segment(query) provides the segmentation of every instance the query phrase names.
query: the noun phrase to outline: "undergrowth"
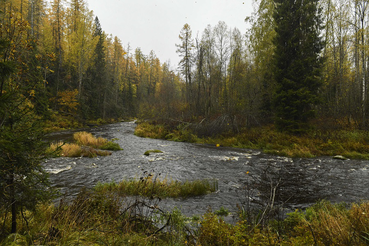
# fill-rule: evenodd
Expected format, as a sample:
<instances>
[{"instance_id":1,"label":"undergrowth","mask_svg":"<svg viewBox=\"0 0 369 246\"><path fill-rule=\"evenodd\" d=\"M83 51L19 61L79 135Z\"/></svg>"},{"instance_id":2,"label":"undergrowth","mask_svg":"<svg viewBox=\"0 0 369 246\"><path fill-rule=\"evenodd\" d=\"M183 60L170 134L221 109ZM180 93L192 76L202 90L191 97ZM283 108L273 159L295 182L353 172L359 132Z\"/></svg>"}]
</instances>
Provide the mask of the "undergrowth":
<instances>
[{"instance_id":1,"label":"undergrowth","mask_svg":"<svg viewBox=\"0 0 369 246\"><path fill-rule=\"evenodd\" d=\"M100 192L83 190L71 202L67 203L62 200L58 205L40 204L36 211L24 211L17 234L9 234L9 217L5 211L0 210L0 245L348 245L367 245L369 241L369 203L353 204L349 206L342 204L334 204L324 201L319 202L305 211L297 210L289 214L282 221L271 220L265 225L254 225L240 217L235 223L228 223L220 216L210 210L199 217L186 217L176 208L168 212L162 210L158 199L145 200L138 198L134 200L127 200L114 194L114 192Z\"/></svg>"}]
</instances>

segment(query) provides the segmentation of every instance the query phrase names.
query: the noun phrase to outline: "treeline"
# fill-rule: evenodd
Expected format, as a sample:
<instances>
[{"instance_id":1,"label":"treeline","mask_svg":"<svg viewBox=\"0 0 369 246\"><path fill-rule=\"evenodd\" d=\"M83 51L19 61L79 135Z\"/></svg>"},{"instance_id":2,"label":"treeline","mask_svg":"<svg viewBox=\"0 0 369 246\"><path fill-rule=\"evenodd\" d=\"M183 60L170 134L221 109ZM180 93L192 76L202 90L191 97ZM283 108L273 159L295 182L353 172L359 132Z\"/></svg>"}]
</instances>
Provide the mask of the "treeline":
<instances>
[{"instance_id":1,"label":"treeline","mask_svg":"<svg viewBox=\"0 0 369 246\"><path fill-rule=\"evenodd\" d=\"M178 66L180 75L170 69L170 64L160 62L153 50L147 56L141 52L140 48L133 49L128 45L124 48L118 37L105 34L99 21L87 7L85 0L53 0L47 4L42 0L8 0L0 2L0 39L4 41L1 54L3 62L11 62L16 68L16 72L1 80L1 91L7 91L7 86L34 82L38 85L27 89L23 94L31 95L32 102L39 113L69 115L82 120L115 118L120 117L165 118L174 118L186 121L196 121L221 119L222 123L234 127L260 125L275 121L275 109L272 102L276 92L274 56L275 47L276 25L273 15L275 11L274 0L254 0L254 13L245 19L251 26L245 33L222 22L214 26L207 26L202 33L194 37L190 25L186 24L179 32L178 51L181 60ZM324 65L320 79L322 83L319 92L320 103L312 108L319 119L329 120L332 127L339 125L344 126L365 127L369 117L368 96L368 74L369 70L368 41L368 2L352 0L319 0L320 13L324 28L320 35L326 42L320 56L324 58Z\"/></svg>"},{"instance_id":2,"label":"treeline","mask_svg":"<svg viewBox=\"0 0 369 246\"><path fill-rule=\"evenodd\" d=\"M207 118L217 116L227 116L230 122L234 119L242 120L246 125L258 125L274 121L275 113L273 102L276 93L275 68L275 48L276 26L274 16L276 4L274 0L254 0L255 9L252 16L245 18L251 26L244 36L239 30L230 28L223 22L219 22L215 27L207 26L200 36L193 37L190 26L186 24L181 31L178 52L182 59L180 65L181 71L186 83L185 91L189 114ZM368 120L368 114L369 30L368 20L369 10L367 1L347 0L325 0L318 3L320 18L324 27L320 34L325 43L320 56L325 61L322 69L321 86L318 91L320 102L314 109L317 118L332 123L326 127L342 126L365 127Z\"/></svg>"},{"instance_id":3,"label":"treeline","mask_svg":"<svg viewBox=\"0 0 369 246\"><path fill-rule=\"evenodd\" d=\"M130 46L123 48L122 41L104 32L99 21L88 8L85 0L53 0L49 2L41 0L8 0L0 2L0 39L5 41L4 49L1 55L3 61L14 64L17 69L17 73L12 75L2 83L1 91L6 91L8 86L14 85L16 81L23 83L32 79L38 81L37 86L24 93L32 93L33 103L40 113L46 114L71 115L77 119L87 120L101 118L105 119L110 118L139 116L140 114L150 114L153 107L166 109L171 113L174 99L168 102L170 98L176 97L176 92L181 91L177 87L181 86L179 77L170 68L170 64L160 62L152 50L149 55L144 55L139 48L132 50Z\"/></svg>"}]
</instances>

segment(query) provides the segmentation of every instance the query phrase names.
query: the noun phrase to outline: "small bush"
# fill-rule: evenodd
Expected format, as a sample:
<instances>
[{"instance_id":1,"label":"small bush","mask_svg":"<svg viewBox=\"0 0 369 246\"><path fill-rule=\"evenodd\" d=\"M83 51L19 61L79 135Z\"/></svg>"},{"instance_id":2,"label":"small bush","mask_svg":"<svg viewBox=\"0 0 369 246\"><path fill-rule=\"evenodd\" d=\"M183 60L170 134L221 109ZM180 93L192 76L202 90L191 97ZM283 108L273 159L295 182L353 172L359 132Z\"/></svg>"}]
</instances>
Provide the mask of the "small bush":
<instances>
[{"instance_id":1,"label":"small bush","mask_svg":"<svg viewBox=\"0 0 369 246\"><path fill-rule=\"evenodd\" d=\"M220 218L216 215L208 211L203 217L201 222L201 226L199 232L198 240L201 245L235 245L235 239L231 237L235 234L235 226L226 223Z\"/></svg>"},{"instance_id":2,"label":"small bush","mask_svg":"<svg viewBox=\"0 0 369 246\"><path fill-rule=\"evenodd\" d=\"M118 145L120 144L110 141L107 142L100 147L100 149L105 150L107 150L118 151L123 149Z\"/></svg>"},{"instance_id":3,"label":"small bush","mask_svg":"<svg viewBox=\"0 0 369 246\"><path fill-rule=\"evenodd\" d=\"M162 151L158 150L149 150L145 152L144 155L148 156L152 153L164 153Z\"/></svg>"},{"instance_id":4,"label":"small bush","mask_svg":"<svg viewBox=\"0 0 369 246\"><path fill-rule=\"evenodd\" d=\"M230 213L228 209L225 209L223 206L218 210L213 213L218 216L228 216Z\"/></svg>"}]
</instances>

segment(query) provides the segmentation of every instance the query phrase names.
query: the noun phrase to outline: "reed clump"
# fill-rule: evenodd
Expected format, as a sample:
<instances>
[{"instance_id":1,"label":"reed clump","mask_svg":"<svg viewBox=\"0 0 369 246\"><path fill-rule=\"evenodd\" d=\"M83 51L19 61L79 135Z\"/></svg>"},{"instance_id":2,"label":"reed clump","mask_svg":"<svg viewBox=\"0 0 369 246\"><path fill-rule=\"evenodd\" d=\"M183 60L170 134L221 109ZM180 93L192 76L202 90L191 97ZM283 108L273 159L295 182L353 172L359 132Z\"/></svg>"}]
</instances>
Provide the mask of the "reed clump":
<instances>
[{"instance_id":1,"label":"reed clump","mask_svg":"<svg viewBox=\"0 0 369 246\"><path fill-rule=\"evenodd\" d=\"M77 144L83 146L88 146L99 149L108 142L108 140L101 137L99 137L97 138L90 133L83 131L85 132L78 132L74 133L73 137Z\"/></svg>"},{"instance_id":2,"label":"reed clump","mask_svg":"<svg viewBox=\"0 0 369 246\"><path fill-rule=\"evenodd\" d=\"M169 198L167 197L176 198L184 198L188 197L205 195L218 190L218 184L216 180L202 180L188 181L182 182L171 180L166 179L162 180L155 178L154 179L152 174L148 174L146 177L142 177L138 179L124 180L118 183L113 182L104 184L98 183L95 189L98 192L114 192L122 196L137 196L152 197Z\"/></svg>"},{"instance_id":3,"label":"reed clump","mask_svg":"<svg viewBox=\"0 0 369 246\"><path fill-rule=\"evenodd\" d=\"M46 153L55 157L88 157L105 156L113 154L109 150L117 151L115 150L121 150L120 145L112 141L108 141L108 140L101 137L95 138L91 133L83 132L78 132L73 135L74 143L65 143L63 142L51 143L49 147L46 152Z\"/></svg>"}]
</instances>

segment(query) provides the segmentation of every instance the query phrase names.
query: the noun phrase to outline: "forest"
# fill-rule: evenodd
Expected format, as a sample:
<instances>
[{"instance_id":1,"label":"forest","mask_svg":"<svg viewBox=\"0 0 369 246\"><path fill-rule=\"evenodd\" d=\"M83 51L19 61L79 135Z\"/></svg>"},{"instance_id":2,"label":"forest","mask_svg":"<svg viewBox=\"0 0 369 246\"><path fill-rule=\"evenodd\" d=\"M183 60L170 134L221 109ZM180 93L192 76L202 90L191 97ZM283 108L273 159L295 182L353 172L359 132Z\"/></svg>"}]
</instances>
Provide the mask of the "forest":
<instances>
[{"instance_id":1,"label":"forest","mask_svg":"<svg viewBox=\"0 0 369 246\"><path fill-rule=\"evenodd\" d=\"M275 9L274 0L254 0L254 13L244 19L251 25L249 30L238 30L221 21L215 26L206 26L201 35L194 37L189 24L184 24L183 29L178 31L177 53L181 58L177 72L170 69L171 65L160 61L152 50L149 54L143 54L139 48L134 49L116 36L105 33L98 19L83 0L54 0L49 3L41 0L1 0L1 27L0 34L3 71L10 66L14 72L1 78L1 96L11 88L16 89L33 105L38 115L47 118L53 127L69 128L92 120L136 117L146 119L174 119L187 122L205 122L221 121L235 129L242 126L252 127L273 123L276 116L276 108L273 102L277 87L273 56L275 49L276 25L273 15ZM327 127L336 128L351 127L365 129L368 118L368 88L367 84L368 66L368 17L366 1L327 0L319 2L320 27L317 31L324 42L318 53L324 62L320 66L319 87L315 92L320 96L312 106L316 119L324 121Z\"/></svg>"},{"instance_id":2,"label":"forest","mask_svg":"<svg viewBox=\"0 0 369 246\"><path fill-rule=\"evenodd\" d=\"M121 245L131 243L138 245L156 244L163 245L250 245L280 244L285 245L366 245L369 240L368 224L368 203L354 204L350 207L322 202L308 208L306 212L296 210L286 220L261 222L257 218L266 211L240 211L239 223L232 225L225 223L220 216L226 212L224 208L217 214L210 212L199 218L193 218L193 225L187 227L189 219L176 210L165 214L154 204L148 205L141 199L122 213L121 198L114 191L116 184L102 184L94 190L84 190L69 204L49 205L57 196L41 163L53 155L46 151L50 145L45 140L45 133L64 129L79 128L122 120L140 119L135 134L181 141L209 143L216 147L225 146L260 149L266 153L295 157L314 157L320 155L368 159L369 81L369 2L365 0L253 0L254 13L239 22L247 21L250 29L238 30L220 21L215 26L207 25L201 34L194 36L187 22L178 33L177 53L180 58L179 64L170 64L159 60L154 51L146 54L132 44L123 45L125 41L105 32L102 24L92 10L88 9L86 0L0 0L0 229L0 243L16 245L48 244L52 245L85 244ZM197 182L193 184L162 183L165 194L172 186L198 186ZM152 178L148 177L142 183L145 189L153 191ZM158 210L148 217L138 212ZM128 180L128 185L137 188L137 184ZM163 199L158 197L149 194L149 199Z\"/></svg>"}]
</instances>

